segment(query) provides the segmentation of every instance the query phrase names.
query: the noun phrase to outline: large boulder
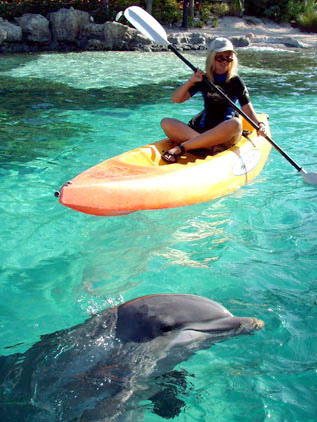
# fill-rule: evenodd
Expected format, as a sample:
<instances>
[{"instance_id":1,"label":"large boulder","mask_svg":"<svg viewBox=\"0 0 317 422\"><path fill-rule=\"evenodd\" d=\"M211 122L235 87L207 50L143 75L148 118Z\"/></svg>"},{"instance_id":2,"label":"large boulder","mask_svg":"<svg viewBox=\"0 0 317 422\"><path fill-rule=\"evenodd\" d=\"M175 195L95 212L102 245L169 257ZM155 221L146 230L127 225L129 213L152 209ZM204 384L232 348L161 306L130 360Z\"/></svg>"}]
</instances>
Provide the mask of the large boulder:
<instances>
[{"instance_id":1,"label":"large boulder","mask_svg":"<svg viewBox=\"0 0 317 422\"><path fill-rule=\"evenodd\" d=\"M20 42L22 39L22 31L21 27L11 23L1 18L0 19L0 30L2 33L2 39L4 35L5 32L6 34L5 41L8 42Z\"/></svg>"},{"instance_id":2,"label":"large boulder","mask_svg":"<svg viewBox=\"0 0 317 422\"><path fill-rule=\"evenodd\" d=\"M284 37L283 42L283 44L287 47L304 48L308 48L308 46L304 44L295 38L291 37Z\"/></svg>"},{"instance_id":3,"label":"large boulder","mask_svg":"<svg viewBox=\"0 0 317 422\"><path fill-rule=\"evenodd\" d=\"M107 49L112 50L120 50L124 49L125 42L130 39L129 34L129 27L125 25L115 22L106 22L104 26L104 31L105 45Z\"/></svg>"},{"instance_id":4,"label":"large boulder","mask_svg":"<svg viewBox=\"0 0 317 422\"><path fill-rule=\"evenodd\" d=\"M105 38L104 25L106 24L100 24L90 23L83 26L80 36L80 37L89 40L104 40Z\"/></svg>"},{"instance_id":5,"label":"large boulder","mask_svg":"<svg viewBox=\"0 0 317 422\"><path fill-rule=\"evenodd\" d=\"M0 45L6 40L7 36L7 32L3 29L0 26Z\"/></svg>"},{"instance_id":6,"label":"large boulder","mask_svg":"<svg viewBox=\"0 0 317 422\"><path fill-rule=\"evenodd\" d=\"M145 50L149 49L152 42L145 37L141 34L135 29L119 23L115 22L106 22L104 26L105 47L109 50L138 50L136 49Z\"/></svg>"},{"instance_id":7,"label":"large boulder","mask_svg":"<svg viewBox=\"0 0 317 422\"><path fill-rule=\"evenodd\" d=\"M53 12L48 15L52 30L53 37L54 41L61 42L74 42L78 38L81 31L90 21L90 17L88 13L83 11L77 10L76 11L72 6L69 10L64 8L56 12Z\"/></svg>"},{"instance_id":8,"label":"large boulder","mask_svg":"<svg viewBox=\"0 0 317 422\"><path fill-rule=\"evenodd\" d=\"M250 38L247 36L239 36L235 37L231 37L230 39L234 47L238 48L239 47L246 47L250 45Z\"/></svg>"},{"instance_id":9,"label":"large boulder","mask_svg":"<svg viewBox=\"0 0 317 422\"><path fill-rule=\"evenodd\" d=\"M198 45L201 46L203 45L204 47L206 44L206 35L202 33L198 32L192 32L189 36L189 41L192 46Z\"/></svg>"},{"instance_id":10,"label":"large boulder","mask_svg":"<svg viewBox=\"0 0 317 422\"><path fill-rule=\"evenodd\" d=\"M38 43L43 44L49 43L51 40L51 33L49 27L49 22L46 18L39 14L28 14L23 15L22 17L16 19L22 29L22 32L26 35L26 39L29 41Z\"/></svg>"}]
</instances>

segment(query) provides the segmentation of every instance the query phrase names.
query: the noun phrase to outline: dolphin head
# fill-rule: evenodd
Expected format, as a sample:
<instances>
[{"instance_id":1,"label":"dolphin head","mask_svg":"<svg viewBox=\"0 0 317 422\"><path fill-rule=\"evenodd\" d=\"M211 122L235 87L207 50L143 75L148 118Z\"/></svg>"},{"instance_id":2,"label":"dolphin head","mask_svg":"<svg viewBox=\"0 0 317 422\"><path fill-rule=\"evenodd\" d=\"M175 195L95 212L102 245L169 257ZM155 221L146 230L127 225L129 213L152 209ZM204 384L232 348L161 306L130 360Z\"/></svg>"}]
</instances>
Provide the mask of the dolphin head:
<instances>
[{"instance_id":1,"label":"dolphin head","mask_svg":"<svg viewBox=\"0 0 317 422\"><path fill-rule=\"evenodd\" d=\"M138 298L125 303L118 308L118 315L116 336L123 342L134 342L139 343L148 342L159 337L169 337L174 345L187 344L205 338L219 341L225 338L241 334L249 334L256 330L260 329L265 325L262 321L254 318L242 317L235 317L224 307L220 304L212 300L202 297L192 295L170 294L163 294L161 295L151 295Z\"/></svg>"}]
</instances>

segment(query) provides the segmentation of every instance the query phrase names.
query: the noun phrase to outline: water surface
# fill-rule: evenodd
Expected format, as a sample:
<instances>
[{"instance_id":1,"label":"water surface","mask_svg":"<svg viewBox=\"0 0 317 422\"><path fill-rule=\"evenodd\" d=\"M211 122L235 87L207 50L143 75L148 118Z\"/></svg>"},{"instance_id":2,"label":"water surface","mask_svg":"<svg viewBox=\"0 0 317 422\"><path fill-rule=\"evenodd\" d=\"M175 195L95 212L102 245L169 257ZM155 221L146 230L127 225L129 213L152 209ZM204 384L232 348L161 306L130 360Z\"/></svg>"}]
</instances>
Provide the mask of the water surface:
<instances>
[{"instance_id":1,"label":"water surface","mask_svg":"<svg viewBox=\"0 0 317 422\"><path fill-rule=\"evenodd\" d=\"M170 93L191 74L173 53L88 52L84 53L17 55L0 57L1 129L0 163L1 201L0 350L2 354L22 352L42 335L82 322L92 313L141 295L156 293L187 293L205 296L220 302L234 314L257 317L265 321L265 329L255 335L232 339L201 352L181 365L189 373L187 393L179 392L186 405L175 420L231 422L240 421L311 422L316 420L316 292L317 288L316 253L316 189L303 183L300 175L278 152L272 151L264 170L251 184L224 198L184 208L139 212L121 217L101 218L82 214L60 206L53 194L63 183L89 167L112 156L163 137L159 122L165 115L187 121L202 108L199 97L180 105L171 104ZM317 171L316 123L317 91L316 53L309 50L302 52L244 49L239 51L241 74L249 87L255 109L269 114L272 138L308 171ZM186 56L197 66L203 67L204 57L199 53ZM142 403L147 408L146 421L164 420L152 412L149 403Z\"/></svg>"}]
</instances>

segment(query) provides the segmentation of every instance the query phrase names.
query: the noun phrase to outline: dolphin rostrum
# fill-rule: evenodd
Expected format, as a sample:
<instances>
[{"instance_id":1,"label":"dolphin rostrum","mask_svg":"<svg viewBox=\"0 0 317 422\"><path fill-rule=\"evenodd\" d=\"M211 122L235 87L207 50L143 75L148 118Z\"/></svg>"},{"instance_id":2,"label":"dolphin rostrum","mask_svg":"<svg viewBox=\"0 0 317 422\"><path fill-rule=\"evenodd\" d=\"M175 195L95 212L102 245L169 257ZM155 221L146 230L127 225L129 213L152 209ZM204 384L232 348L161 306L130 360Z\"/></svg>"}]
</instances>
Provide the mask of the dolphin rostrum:
<instances>
[{"instance_id":1,"label":"dolphin rostrum","mask_svg":"<svg viewBox=\"0 0 317 422\"><path fill-rule=\"evenodd\" d=\"M236 335L248 334L263 327L264 323L258 319L234 316L220 304L204 297L176 294L160 294L140 297L96 314L83 323L51 334L45 335L26 352L0 357L0 420L8 422L59 422L99 422L103 421L112 422L140 420L143 410L138 402L149 399L159 389L154 381L156 377L169 373L179 363L189 358L196 350L210 347L210 345Z\"/></svg>"}]
</instances>

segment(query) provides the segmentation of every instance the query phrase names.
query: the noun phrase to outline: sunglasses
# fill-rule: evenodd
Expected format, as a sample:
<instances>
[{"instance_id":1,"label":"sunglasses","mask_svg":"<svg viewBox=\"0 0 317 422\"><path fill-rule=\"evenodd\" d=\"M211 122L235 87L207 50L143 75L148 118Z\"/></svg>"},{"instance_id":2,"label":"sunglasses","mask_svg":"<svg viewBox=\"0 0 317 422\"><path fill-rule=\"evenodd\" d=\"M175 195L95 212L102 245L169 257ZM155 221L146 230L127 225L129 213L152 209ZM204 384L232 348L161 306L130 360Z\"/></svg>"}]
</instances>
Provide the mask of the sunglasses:
<instances>
[{"instance_id":1,"label":"sunglasses","mask_svg":"<svg viewBox=\"0 0 317 422\"><path fill-rule=\"evenodd\" d=\"M215 60L218 62L222 63L226 62L229 63L233 62L234 58L233 60L233 57L217 56L216 55Z\"/></svg>"}]
</instances>

